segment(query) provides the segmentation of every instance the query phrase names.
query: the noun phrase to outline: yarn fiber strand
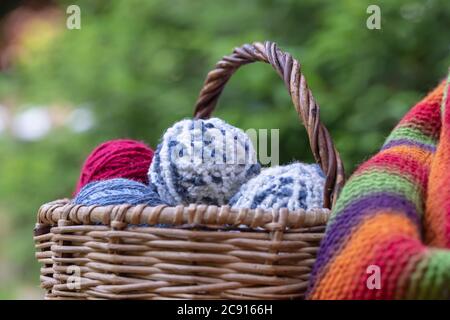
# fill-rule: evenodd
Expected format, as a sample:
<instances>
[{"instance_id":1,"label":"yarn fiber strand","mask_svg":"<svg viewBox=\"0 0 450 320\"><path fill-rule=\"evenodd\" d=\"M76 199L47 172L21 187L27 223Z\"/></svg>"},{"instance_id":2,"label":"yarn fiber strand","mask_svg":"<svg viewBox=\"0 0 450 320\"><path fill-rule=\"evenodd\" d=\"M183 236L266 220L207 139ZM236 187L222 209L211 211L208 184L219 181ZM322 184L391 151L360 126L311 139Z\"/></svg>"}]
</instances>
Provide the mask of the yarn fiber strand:
<instances>
[{"instance_id":1,"label":"yarn fiber strand","mask_svg":"<svg viewBox=\"0 0 450 320\"><path fill-rule=\"evenodd\" d=\"M149 182L147 172L153 157L153 150L143 143L138 141L127 139L120 139L104 142L93 150L86 160L84 164L77 184L75 193L79 192L81 188L90 182L115 178L126 178L146 184Z\"/></svg>"},{"instance_id":2,"label":"yarn fiber strand","mask_svg":"<svg viewBox=\"0 0 450 320\"><path fill-rule=\"evenodd\" d=\"M450 299L450 128L449 75L447 79L406 114L390 135L379 153L360 166L346 184L334 208L312 273L308 295L309 299Z\"/></svg>"},{"instance_id":3,"label":"yarn fiber strand","mask_svg":"<svg viewBox=\"0 0 450 320\"><path fill-rule=\"evenodd\" d=\"M162 200L171 205L197 203L221 205L226 204L245 182L260 172L260 165L257 161L256 153L249 137L241 130L230 125L218 118L204 119L186 119L176 123L166 131L156 151L155 156L149 171L149 178L155 186Z\"/></svg>"},{"instance_id":4,"label":"yarn fiber strand","mask_svg":"<svg viewBox=\"0 0 450 320\"><path fill-rule=\"evenodd\" d=\"M134 205L141 204L147 204L151 206L155 206L163 204L158 195L151 187L132 180L120 178L92 182L83 187L73 200L73 203L87 206L92 205L104 206L126 204Z\"/></svg>"},{"instance_id":5,"label":"yarn fiber strand","mask_svg":"<svg viewBox=\"0 0 450 320\"><path fill-rule=\"evenodd\" d=\"M306 164L297 162L288 165L272 167L264 169L259 175L251 179L241 187L239 191L230 201L230 205L235 208L264 209L274 209L287 208L290 210L296 210L301 209L308 210L316 208L323 208L323 191L325 183L325 177L319 165L315 164Z\"/></svg>"}]
</instances>

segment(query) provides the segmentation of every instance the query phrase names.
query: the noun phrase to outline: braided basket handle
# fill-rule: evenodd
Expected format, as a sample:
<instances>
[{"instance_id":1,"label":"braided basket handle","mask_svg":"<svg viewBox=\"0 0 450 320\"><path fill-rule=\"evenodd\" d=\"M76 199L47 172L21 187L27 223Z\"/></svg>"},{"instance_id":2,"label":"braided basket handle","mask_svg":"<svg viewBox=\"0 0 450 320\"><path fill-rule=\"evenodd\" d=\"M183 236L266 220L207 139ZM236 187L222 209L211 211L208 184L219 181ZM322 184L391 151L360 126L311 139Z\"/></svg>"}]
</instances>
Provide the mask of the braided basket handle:
<instances>
[{"instance_id":1,"label":"braided basket handle","mask_svg":"<svg viewBox=\"0 0 450 320\"><path fill-rule=\"evenodd\" d=\"M226 84L232 75L240 66L258 61L269 63L283 80L288 90L295 108L307 131L311 149L315 159L327 176L324 192L324 207L329 208L335 202L344 183L345 179L343 164L330 136L328 131L320 121L319 107L307 85L305 78L300 69L300 63L289 54L280 50L275 43L267 41L263 43L258 42L247 44L235 49L231 55L225 56L216 64L215 69L209 72L196 103L194 117L205 119L210 117L216 105L218 99Z\"/></svg>"}]
</instances>

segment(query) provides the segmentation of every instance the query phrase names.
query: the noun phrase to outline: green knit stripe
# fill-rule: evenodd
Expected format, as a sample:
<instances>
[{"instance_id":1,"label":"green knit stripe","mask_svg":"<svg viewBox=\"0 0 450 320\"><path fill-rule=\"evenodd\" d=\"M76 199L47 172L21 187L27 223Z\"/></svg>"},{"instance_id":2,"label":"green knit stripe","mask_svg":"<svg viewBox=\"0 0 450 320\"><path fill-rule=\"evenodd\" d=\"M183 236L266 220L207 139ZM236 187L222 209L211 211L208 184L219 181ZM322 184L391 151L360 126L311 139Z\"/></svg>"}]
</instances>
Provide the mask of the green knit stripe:
<instances>
[{"instance_id":1,"label":"green knit stripe","mask_svg":"<svg viewBox=\"0 0 450 320\"><path fill-rule=\"evenodd\" d=\"M436 146L436 139L425 134L421 130L417 128L411 127L411 123L406 123L396 127L388 137L385 142L385 145L394 140L401 139L406 139L425 144L432 146Z\"/></svg>"},{"instance_id":2,"label":"green knit stripe","mask_svg":"<svg viewBox=\"0 0 450 320\"><path fill-rule=\"evenodd\" d=\"M425 273L428 266L429 262L430 255L425 253L425 254L421 253L420 260L416 263L415 267L411 273L408 278L408 288L406 294L404 298L409 300L413 299L417 299L420 294L421 288L420 284L423 279ZM411 262L411 256L409 260Z\"/></svg>"},{"instance_id":3,"label":"green knit stripe","mask_svg":"<svg viewBox=\"0 0 450 320\"><path fill-rule=\"evenodd\" d=\"M369 171L365 171L357 175L353 175L347 183L340 195L335 207L332 211L328 225L330 225L336 216L346 207L352 202L358 201L362 197L372 194L384 192L398 194L403 196L412 203L416 204L417 211L421 216L423 213L423 202L422 195L423 191L420 185L412 179L407 177L404 172L397 172L391 169L388 173L385 169L374 168Z\"/></svg>"},{"instance_id":4,"label":"green knit stripe","mask_svg":"<svg viewBox=\"0 0 450 320\"><path fill-rule=\"evenodd\" d=\"M450 252L445 250L433 249L428 253L427 266L423 271L417 274L413 273L411 277L418 281L418 295L415 299L435 299L446 296L450 298Z\"/></svg>"}]
</instances>

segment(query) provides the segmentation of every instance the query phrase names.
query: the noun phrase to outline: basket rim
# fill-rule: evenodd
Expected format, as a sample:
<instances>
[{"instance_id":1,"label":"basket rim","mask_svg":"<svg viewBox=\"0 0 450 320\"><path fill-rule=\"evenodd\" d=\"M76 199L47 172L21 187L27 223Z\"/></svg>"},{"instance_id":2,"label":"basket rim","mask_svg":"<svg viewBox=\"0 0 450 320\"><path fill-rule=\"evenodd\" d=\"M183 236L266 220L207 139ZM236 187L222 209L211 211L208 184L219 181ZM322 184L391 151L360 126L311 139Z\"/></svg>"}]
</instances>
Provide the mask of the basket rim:
<instances>
[{"instance_id":1,"label":"basket rim","mask_svg":"<svg viewBox=\"0 0 450 320\"><path fill-rule=\"evenodd\" d=\"M307 210L300 209L292 211L285 208L268 210L260 209L232 208L227 205L222 206L199 204L180 205L176 206L161 205L154 207L145 204L133 205L128 204L104 206L92 206L76 205L68 199L62 199L43 204L40 208L37 215L37 228L41 229L49 226L60 225L63 220L65 225L69 224L84 225L93 225L98 224L109 225L120 230L128 225L149 225L164 224L174 226L187 225L243 225L253 228L264 228L272 231L287 228L305 228L321 226L325 225L330 215L330 209L322 208Z\"/></svg>"}]
</instances>

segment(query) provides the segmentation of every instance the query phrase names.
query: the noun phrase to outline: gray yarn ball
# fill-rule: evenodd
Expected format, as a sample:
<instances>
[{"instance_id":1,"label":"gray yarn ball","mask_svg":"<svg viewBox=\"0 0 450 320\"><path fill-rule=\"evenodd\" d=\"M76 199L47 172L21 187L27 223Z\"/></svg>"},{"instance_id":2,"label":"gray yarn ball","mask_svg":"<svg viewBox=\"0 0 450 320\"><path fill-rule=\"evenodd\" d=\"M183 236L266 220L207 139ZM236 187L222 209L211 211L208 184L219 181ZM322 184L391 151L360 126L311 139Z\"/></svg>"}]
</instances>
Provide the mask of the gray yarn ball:
<instances>
[{"instance_id":1,"label":"gray yarn ball","mask_svg":"<svg viewBox=\"0 0 450 320\"><path fill-rule=\"evenodd\" d=\"M316 164L293 163L289 165L273 167L265 169L257 176L250 180L240 188L239 192L234 195L230 201L230 205L234 208L247 208L254 209L258 208L267 209L271 209L288 208L289 210L323 208L323 193L325 181L325 177L320 167Z\"/></svg>"},{"instance_id":2,"label":"gray yarn ball","mask_svg":"<svg viewBox=\"0 0 450 320\"><path fill-rule=\"evenodd\" d=\"M138 204L147 204L151 206L156 206L163 203L156 192L150 187L142 183L127 179L121 178L112 179L92 182L84 186L72 201L73 203L83 205L97 205L101 206L125 204L137 205Z\"/></svg>"},{"instance_id":3,"label":"gray yarn ball","mask_svg":"<svg viewBox=\"0 0 450 320\"><path fill-rule=\"evenodd\" d=\"M247 135L241 130L232 126L217 118L212 118L207 120L197 119L187 119L176 123L166 131L155 152L153 160L149 170L149 179L154 184L161 199L171 205L197 203L221 205L226 204L233 195L239 190L240 186L260 172L260 165L257 161L257 157L251 141Z\"/></svg>"}]
</instances>

